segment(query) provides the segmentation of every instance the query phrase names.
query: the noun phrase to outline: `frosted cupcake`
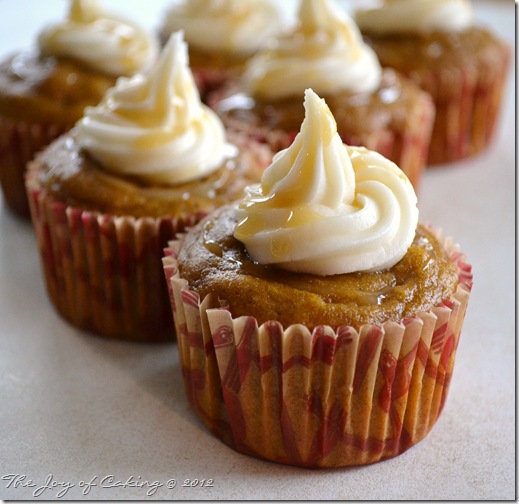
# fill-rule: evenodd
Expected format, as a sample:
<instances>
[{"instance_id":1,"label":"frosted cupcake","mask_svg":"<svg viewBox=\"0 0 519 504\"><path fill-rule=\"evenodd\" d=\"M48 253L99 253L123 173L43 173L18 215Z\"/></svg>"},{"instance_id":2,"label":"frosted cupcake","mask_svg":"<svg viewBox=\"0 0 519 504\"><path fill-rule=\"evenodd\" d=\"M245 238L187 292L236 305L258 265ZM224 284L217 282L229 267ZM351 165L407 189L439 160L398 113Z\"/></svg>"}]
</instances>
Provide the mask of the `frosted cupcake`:
<instances>
[{"instance_id":1,"label":"frosted cupcake","mask_svg":"<svg viewBox=\"0 0 519 504\"><path fill-rule=\"evenodd\" d=\"M255 53L267 45L271 37L278 35L284 26L282 11L276 7L275 3L269 0L183 0L174 4L166 11L160 30L162 39L166 40L173 31L183 30L189 46L190 64L203 99L209 93L220 86L229 79L241 74L247 60Z\"/></svg>"},{"instance_id":2,"label":"frosted cupcake","mask_svg":"<svg viewBox=\"0 0 519 504\"><path fill-rule=\"evenodd\" d=\"M85 107L98 104L107 90L114 85L118 76L129 76L148 69L156 59L159 44L156 38L131 21L104 11L95 0L72 0L67 19L47 27L38 36L36 46L29 50L20 51L6 58L0 65L0 180L5 200L10 208L21 216L30 216L24 185L25 164L38 152L61 134L69 130L82 115Z\"/></svg>"},{"instance_id":3,"label":"frosted cupcake","mask_svg":"<svg viewBox=\"0 0 519 504\"><path fill-rule=\"evenodd\" d=\"M419 182L428 148L434 113L434 107L429 96L416 85L392 70L382 70L374 52L365 44L355 24L330 0L302 0L298 14L298 21L294 30L278 38L276 46L262 51L250 60L241 81L211 96L208 102L219 114L228 128L244 131L256 139L266 142L276 151L288 146L296 135L304 116L301 97L306 88L311 88L325 98L336 119L340 136L346 144L365 146L380 153L398 164L417 188Z\"/></svg>"},{"instance_id":4,"label":"frosted cupcake","mask_svg":"<svg viewBox=\"0 0 519 504\"><path fill-rule=\"evenodd\" d=\"M385 0L375 8L360 10L356 13L356 19L367 41L377 54L382 65L393 68L410 78L433 97L436 107L436 116L428 158L429 165L456 161L481 152L491 142L500 108L510 57L510 47L483 28L474 24L472 6L468 0Z\"/></svg>"},{"instance_id":5,"label":"frosted cupcake","mask_svg":"<svg viewBox=\"0 0 519 504\"><path fill-rule=\"evenodd\" d=\"M262 158L264 152L226 136L222 123L213 111L201 103L187 60L187 48L180 32L172 36L150 73L119 79L96 108L90 107L74 129L54 142L29 165L27 188L48 293L57 311L74 325L106 337L148 342L163 341L174 337L171 314L161 264L163 249L176 233L193 224L210 211L241 196L245 185L259 179L261 170L271 157Z\"/></svg>"},{"instance_id":6,"label":"frosted cupcake","mask_svg":"<svg viewBox=\"0 0 519 504\"><path fill-rule=\"evenodd\" d=\"M307 467L336 467L371 463L398 455L426 437L445 405L472 280L471 269L457 247L434 231L419 224L415 191L399 167L379 154L360 147L344 146L329 108L311 89L305 96L306 117L292 145L275 156L259 184L251 186L242 202L217 209L172 244L163 261L169 284L186 392L195 411L213 433L239 452L285 464Z\"/></svg>"}]
</instances>

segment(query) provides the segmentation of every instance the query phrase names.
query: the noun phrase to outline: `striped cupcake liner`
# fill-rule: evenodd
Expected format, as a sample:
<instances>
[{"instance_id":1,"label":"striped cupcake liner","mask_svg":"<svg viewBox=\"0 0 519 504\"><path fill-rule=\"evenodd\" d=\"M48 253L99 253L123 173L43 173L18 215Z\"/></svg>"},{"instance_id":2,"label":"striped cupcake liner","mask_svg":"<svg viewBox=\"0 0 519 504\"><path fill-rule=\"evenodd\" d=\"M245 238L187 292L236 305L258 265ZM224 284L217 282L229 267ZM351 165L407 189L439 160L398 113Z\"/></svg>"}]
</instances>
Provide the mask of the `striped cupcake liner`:
<instances>
[{"instance_id":1,"label":"striped cupcake liner","mask_svg":"<svg viewBox=\"0 0 519 504\"><path fill-rule=\"evenodd\" d=\"M202 300L178 274L176 257L181 241L171 242L163 261L176 328L186 394L194 410L211 432L238 452L279 463L303 467L336 467L367 464L397 456L423 439L435 424L445 404L453 371L457 347L472 283L471 267L450 240L445 240L445 246L459 268L459 286L453 297L430 310L397 323L387 322L381 326L365 325L358 331L350 327L331 328L323 325L311 331L302 324L283 328L279 322L271 321L259 326L253 316L233 319L224 302L209 295Z\"/></svg>"},{"instance_id":2,"label":"striped cupcake liner","mask_svg":"<svg viewBox=\"0 0 519 504\"><path fill-rule=\"evenodd\" d=\"M194 224L203 217L202 213L179 218L146 218L120 217L82 210L52 199L35 181L34 177L27 182L32 221L34 227L46 288L52 303L60 315L74 326L107 338L149 343L156 343L176 340L167 289L164 283L161 261L164 247L177 233Z\"/></svg>"},{"instance_id":3,"label":"striped cupcake liner","mask_svg":"<svg viewBox=\"0 0 519 504\"><path fill-rule=\"evenodd\" d=\"M15 214L25 218L30 218L30 210L24 181L27 163L33 159L36 154L58 137L72 127L73 123L66 127L55 124L48 124L37 122L16 121L5 117L0 117L0 184L6 204Z\"/></svg>"}]
</instances>

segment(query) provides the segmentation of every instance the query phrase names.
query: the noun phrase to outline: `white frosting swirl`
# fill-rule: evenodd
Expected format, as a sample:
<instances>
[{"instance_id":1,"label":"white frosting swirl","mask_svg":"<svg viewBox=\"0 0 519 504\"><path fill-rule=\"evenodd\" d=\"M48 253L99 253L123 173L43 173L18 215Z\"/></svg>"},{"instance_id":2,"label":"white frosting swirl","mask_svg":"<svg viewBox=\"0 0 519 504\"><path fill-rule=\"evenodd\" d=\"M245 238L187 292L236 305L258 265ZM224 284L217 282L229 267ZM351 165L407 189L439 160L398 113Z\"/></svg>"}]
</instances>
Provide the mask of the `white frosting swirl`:
<instances>
[{"instance_id":1,"label":"white frosting swirl","mask_svg":"<svg viewBox=\"0 0 519 504\"><path fill-rule=\"evenodd\" d=\"M363 41L358 28L353 21L330 0L301 0L298 16L298 22L294 30L277 39L277 44L271 49L265 49L252 58L248 63L244 76L245 87L254 95L268 99L277 99L289 96L299 96L306 88L311 88L321 95L332 94L345 90L354 93L370 93L379 86L381 77L381 67L375 53Z\"/></svg>"},{"instance_id":2,"label":"white frosting swirl","mask_svg":"<svg viewBox=\"0 0 519 504\"><path fill-rule=\"evenodd\" d=\"M97 0L72 0L68 18L61 23L50 26L42 31L38 38L38 43L41 53L46 56L68 57L98 71L117 76L130 76L138 72L145 71L151 67L157 57L159 45L157 37L147 32L137 24L118 16L104 12L98 4Z\"/></svg>"},{"instance_id":3,"label":"white frosting swirl","mask_svg":"<svg viewBox=\"0 0 519 504\"><path fill-rule=\"evenodd\" d=\"M238 206L238 222L233 235L244 244L253 260L261 264L273 264L287 270L318 275L329 275L363 271L383 270L394 265L402 258L413 241L418 220L417 199L413 187L405 175L396 165L379 154L360 147L349 147L343 144L337 132L336 123L326 103L311 90L305 92L306 116L300 132L290 147L278 153L263 175L261 183L248 187L246 196Z\"/></svg>"},{"instance_id":4,"label":"white frosting swirl","mask_svg":"<svg viewBox=\"0 0 519 504\"><path fill-rule=\"evenodd\" d=\"M270 38L276 35L281 31L283 24L281 11L269 0L184 0L180 3L173 5L166 13L164 22L163 31L169 33L181 29L185 32L185 38L191 48L196 48L210 52L222 52L240 55L250 55L266 45Z\"/></svg>"},{"instance_id":5,"label":"white frosting swirl","mask_svg":"<svg viewBox=\"0 0 519 504\"><path fill-rule=\"evenodd\" d=\"M212 110L202 104L191 72L188 66L187 47L180 31L172 35L155 66L148 75L137 75L132 78L120 78L115 87L109 90L101 103L96 107L87 107L84 118L77 123L79 144L107 170L118 175L131 177L146 183L173 185L200 178L216 170L226 157L234 153L235 148L225 142L225 131L220 120Z\"/></svg>"},{"instance_id":6,"label":"white frosting swirl","mask_svg":"<svg viewBox=\"0 0 519 504\"><path fill-rule=\"evenodd\" d=\"M386 0L378 7L358 10L355 15L356 20L361 30L382 35L387 34L410 33L423 33L434 31L456 32L465 30L473 25L473 10L469 0Z\"/></svg>"}]
</instances>

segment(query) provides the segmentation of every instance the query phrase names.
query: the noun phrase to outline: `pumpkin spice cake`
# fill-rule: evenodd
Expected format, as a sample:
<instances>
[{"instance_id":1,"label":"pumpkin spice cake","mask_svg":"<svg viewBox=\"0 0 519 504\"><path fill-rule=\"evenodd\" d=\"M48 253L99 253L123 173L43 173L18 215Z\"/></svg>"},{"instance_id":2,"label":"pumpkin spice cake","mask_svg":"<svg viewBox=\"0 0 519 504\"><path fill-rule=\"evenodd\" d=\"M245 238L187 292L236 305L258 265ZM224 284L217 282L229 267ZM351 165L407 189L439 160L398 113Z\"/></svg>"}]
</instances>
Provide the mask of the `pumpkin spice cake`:
<instances>
[{"instance_id":1,"label":"pumpkin spice cake","mask_svg":"<svg viewBox=\"0 0 519 504\"><path fill-rule=\"evenodd\" d=\"M202 104L188 65L187 48L180 33L175 33L163 50L158 61L149 73L119 79L116 86L108 90L100 105L86 109L84 116L70 132L56 140L30 164L26 181L32 216L48 292L57 311L72 324L101 336L145 342L174 340L173 324L161 266L162 250L176 233L193 224L210 211L241 196L246 185L258 180L271 155L263 146L256 148L250 142L235 136L227 136L220 120L210 108Z\"/></svg>"},{"instance_id":2,"label":"pumpkin spice cake","mask_svg":"<svg viewBox=\"0 0 519 504\"><path fill-rule=\"evenodd\" d=\"M335 467L371 463L400 454L427 436L445 404L462 324L472 282L471 269L456 246L431 229L419 225L415 191L401 169L378 153L342 144L330 108L310 89L305 94L306 117L292 145L276 155L259 183L248 188L246 196L236 204L217 209L170 245L163 263L170 290L186 393L195 411L214 434L239 452L276 462L305 467Z\"/></svg>"}]
</instances>

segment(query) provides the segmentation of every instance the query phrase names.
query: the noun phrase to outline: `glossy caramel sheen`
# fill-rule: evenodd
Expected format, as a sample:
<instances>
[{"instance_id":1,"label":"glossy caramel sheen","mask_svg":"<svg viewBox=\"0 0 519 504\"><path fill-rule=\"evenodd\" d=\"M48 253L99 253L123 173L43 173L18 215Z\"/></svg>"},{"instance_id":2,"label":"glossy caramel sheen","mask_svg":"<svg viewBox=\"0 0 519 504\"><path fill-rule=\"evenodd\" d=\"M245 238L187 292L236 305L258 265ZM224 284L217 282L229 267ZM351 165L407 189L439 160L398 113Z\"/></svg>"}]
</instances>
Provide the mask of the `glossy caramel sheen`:
<instances>
[{"instance_id":1,"label":"glossy caramel sheen","mask_svg":"<svg viewBox=\"0 0 519 504\"><path fill-rule=\"evenodd\" d=\"M416 102L423 99L423 94L418 87L391 70L384 69L381 84L374 93L354 94L345 91L334 95L322 95L336 120L339 134L343 137L353 137L358 134L389 129L396 131L404 131L409 121L416 117ZM298 132L304 117L304 110L302 102L303 90L300 95L276 101L266 102L246 94L237 89L230 88L223 99L211 104L225 121L232 120L251 127L262 126L287 132Z\"/></svg>"},{"instance_id":2,"label":"glossy caramel sheen","mask_svg":"<svg viewBox=\"0 0 519 504\"><path fill-rule=\"evenodd\" d=\"M30 177L56 199L72 206L114 215L146 216L153 217L190 215L200 212L207 213L217 207L242 197L245 186L258 181L261 175L262 165L251 155L239 150L236 157L225 160L221 167L210 175L202 179L174 186L145 185L129 178L124 179L106 172L101 165L79 149L73 132L60 138L38 157L37 161L30 167Z\"/></svg>"},{"instance_id":3,"label":"glossy caramel sheen","mask_svg":"<svg viewBox=\"0 0 519 504\"><path fill-rule=\"evenodd\" d=\"M455 264L449 259L436 238L426 229L419 224L415 238L405 257L390 269L378 272L365 272L321 277L312 275L287 272L271 266L264 266L252 262L243 245L232 236L236 220L233 206L225 206L203 220L185 236L178 258L180 276L188 281L191 288L203 298L210 293L216 294L220 299L228 301L233 316L252 315L261 323L270 320L279 320L285 327L299 322L312 328L318 325L329 325L333 327L348 325L358 328L364 324L380 324L389 320L398 322L419 312L428 310L445 299L449 299L456 290L458 274Z\"/></svg>"},{"instance_id":4,"label":"glossy caramel sheen","mask_svg":"<svg viewBox=\"0 0 519 504\"><path fill-rule=\"evenodd\" d=\"M97 105L109 88L115 84L115 78L104 74L94 72L70 60L51 57L42 57L35 51L17 53L0 64L0 115L16 119L36 122L40 121L62 125L72 125L81 118L85 107Z\"/></svg>"}]
</instances>

